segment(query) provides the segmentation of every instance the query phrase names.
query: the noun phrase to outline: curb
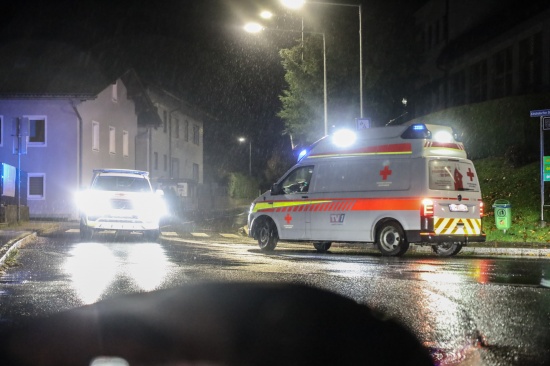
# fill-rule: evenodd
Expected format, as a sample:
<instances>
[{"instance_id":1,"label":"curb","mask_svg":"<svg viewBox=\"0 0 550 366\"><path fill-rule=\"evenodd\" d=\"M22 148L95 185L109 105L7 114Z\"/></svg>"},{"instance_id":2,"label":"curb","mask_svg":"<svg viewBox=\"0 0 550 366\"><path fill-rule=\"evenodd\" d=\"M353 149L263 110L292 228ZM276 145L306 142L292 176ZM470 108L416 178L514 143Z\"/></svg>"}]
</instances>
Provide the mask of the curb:
<instances>
[{"instance_id":1,"label":"curb","mask_svg":"<svg viewBox=\"0 0 550 366\"><path fill-rule=\"evenodd\" d=\"M30 232L20 235L18 238L8 241L0 250L4 251L4 248L7 248L0 259L0 266L4 264L5 261L13 250L19 249L23 245L28 243L36 239L37 233L35 232Z\"/></svg>"}]
</instances>

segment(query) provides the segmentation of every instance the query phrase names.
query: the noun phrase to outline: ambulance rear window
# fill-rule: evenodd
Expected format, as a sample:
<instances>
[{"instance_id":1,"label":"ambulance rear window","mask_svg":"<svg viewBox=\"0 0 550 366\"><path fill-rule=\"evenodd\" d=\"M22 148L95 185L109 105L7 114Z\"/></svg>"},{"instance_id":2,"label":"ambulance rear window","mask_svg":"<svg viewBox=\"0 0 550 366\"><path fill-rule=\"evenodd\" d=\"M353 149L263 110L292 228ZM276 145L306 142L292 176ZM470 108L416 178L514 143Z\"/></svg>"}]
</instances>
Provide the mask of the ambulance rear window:
<instances>
[{"instance_id":1,"label":"ambulance rear window","mask_svg":"<svg viewBox=\"0 0 550 366\"><path fill-rule=\"evenodd\" d=\"M466 160L461 160L449 159L447 160L431 160L429 163L429 188L433 190L462 191L470 191L479 192L479 184L476 171L472 163Z\"/></svg>"}]
</instances>

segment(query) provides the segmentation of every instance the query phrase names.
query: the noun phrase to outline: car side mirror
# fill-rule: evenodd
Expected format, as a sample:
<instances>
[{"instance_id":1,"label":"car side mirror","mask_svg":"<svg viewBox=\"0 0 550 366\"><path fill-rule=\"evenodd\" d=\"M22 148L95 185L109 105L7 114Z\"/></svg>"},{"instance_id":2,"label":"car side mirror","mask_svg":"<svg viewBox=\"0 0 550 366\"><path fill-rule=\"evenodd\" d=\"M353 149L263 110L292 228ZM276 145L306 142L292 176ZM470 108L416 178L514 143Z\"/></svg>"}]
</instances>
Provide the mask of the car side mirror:
<instances>
[{"instance_id":1,"label":"car side mirror","mask_svg":"<svg viewBox=\"0 0 550 366\"><path fill-rule=\"evenodd\" d=\"M279 184L275 183L274 183L271 188L271 195L279 195L283 193L282 189Z\"/></svg>"}]
</instances>

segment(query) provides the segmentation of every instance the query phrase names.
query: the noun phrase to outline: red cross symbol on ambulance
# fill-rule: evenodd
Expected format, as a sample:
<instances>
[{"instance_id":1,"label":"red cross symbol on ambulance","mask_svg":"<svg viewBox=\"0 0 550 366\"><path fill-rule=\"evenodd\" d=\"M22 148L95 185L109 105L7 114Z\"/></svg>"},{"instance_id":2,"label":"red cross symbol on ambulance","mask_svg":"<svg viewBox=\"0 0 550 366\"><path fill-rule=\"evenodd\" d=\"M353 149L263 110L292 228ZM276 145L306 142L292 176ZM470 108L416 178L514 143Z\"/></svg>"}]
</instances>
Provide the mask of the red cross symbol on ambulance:
<instances>
[{"instance_id":1,"label":"red cross symbol on ambulance","mask_svg":"<svg viewBox=\"0 0 550 366\"><path fill-rule=\"evenodd\" d=\"M455 168L454 173L454 182L455 190L459 190L463 189L463 184L462 179L463 175L459 172L457 168Z\"/></svg>"},{"instance_id":2,"label":"red cross symbol on ambulance","mask_svg":"<svg viewBox=\"0 0 550 366\"><path fill-rule=\"evenodd\" d=\"M290 224L290 223L292 220L293 219L291 215L287 213L287 214L284 218L284 220L288 223L286 224Z\"/></svg>"},{"instance_id":3,"label":"red cross symbol on ambulance","mask_svg":"<svg viewBox=\"0 0 550 366\"><path fill-rule=\"evenodd\" d=\"M385 165L383 170L382 170L378 173L381 175L383 180L387 180L388 176L390 176L392 174L392 170L389 169L389 165Z\"/></svg>"},{"instance_id":4,"label":"red cross symbol on ambulance","mask_svg":"<svg viewBox=\"0 0 550 366\"><path fill-rule=\"evenodd\" d=\"M475 176L471 169L472 168L468 168L468 172L466 174L470 179L470 181L473 181L473 177Z\"/></svg>"}]
</instances>

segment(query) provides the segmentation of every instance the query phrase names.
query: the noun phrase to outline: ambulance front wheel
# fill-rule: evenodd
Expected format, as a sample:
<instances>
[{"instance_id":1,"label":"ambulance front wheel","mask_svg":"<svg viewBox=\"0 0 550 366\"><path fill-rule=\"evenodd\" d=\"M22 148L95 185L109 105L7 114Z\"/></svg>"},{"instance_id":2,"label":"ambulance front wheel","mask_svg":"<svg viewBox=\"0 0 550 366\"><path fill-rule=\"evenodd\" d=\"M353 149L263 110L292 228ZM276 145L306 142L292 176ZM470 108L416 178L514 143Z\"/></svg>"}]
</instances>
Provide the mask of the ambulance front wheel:
<instances>
[{"instance_id":1,"label":"ambulance front wheel","mask_svg":"<svg viewBox=\"0 0 550 366\"><path fill-rule=\"evenodd\" d=\"M432 248L433 252L439 256L444 257L448 257L453 256L459 253L463 246L461 242L446 242L438 245L433 245Z\"/></svg>"},{"instance_id":2,"label":"ambulance front wheel","mask_svg":"<svg viewBox=\"0 0 550 366\"><path fill-rule=\"evenodd\" d=\"M314 242L313 245L317 251L317 252L322 253L323 253L327 252L330 248L332 243L330 242Z\"/></svg>"},{"instance_id":3,"label":"ambulance front wheel","mask_svg":"<svg viewBox=\"0 0 550 366\"><path fill-rule=\"evenodd\" d=\"M257 237L259 246L262 251L273 251L277 244L278 240L278 236L277 229L273 221L269 218L264 218L259 224Z\"/></svg>"},{"instance_id":4,"label":"ambulance front wheel","mask_svg":"<svg viewBox=\"0 0 550 366\"><path fill-rule=\"evenodd\" d=\"M376 243L381 253L385 256L401 256L405 254L409 247L409 244L406 239L401 225L394 221L387 221L381 225L377 231Z\"/></svg>"}]
</instances>

